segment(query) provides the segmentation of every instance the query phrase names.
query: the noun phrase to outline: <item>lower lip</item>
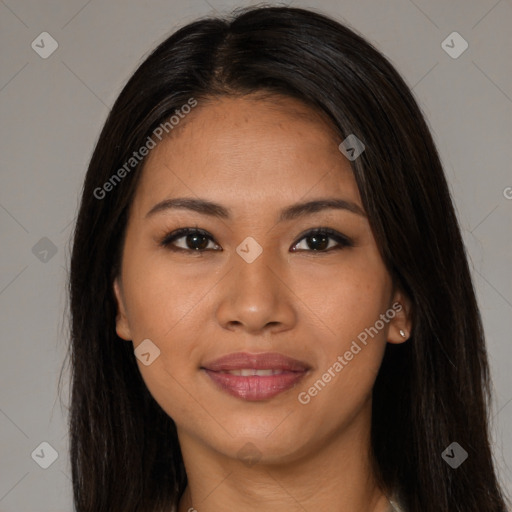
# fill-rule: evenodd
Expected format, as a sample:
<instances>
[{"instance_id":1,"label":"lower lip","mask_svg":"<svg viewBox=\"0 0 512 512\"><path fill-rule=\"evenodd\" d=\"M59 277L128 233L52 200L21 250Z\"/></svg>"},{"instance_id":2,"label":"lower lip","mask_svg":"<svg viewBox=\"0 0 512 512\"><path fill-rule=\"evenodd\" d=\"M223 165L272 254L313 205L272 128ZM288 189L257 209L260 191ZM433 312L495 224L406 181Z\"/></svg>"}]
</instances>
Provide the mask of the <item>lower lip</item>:
<instances>
[{"instance_id":1,"label":"lower lip","mask_svg":"<svg viewBox=\"0 0 512 512\"><path fill-rule=\"evenodd\" d=\"M249 401L255 401L269 399L285 391L294 387L305 375L307 371L297 372L290 371L279 374L266 376L248 376L246 377L203 369L206 373L219 388L231 395Z\"/></svg>"}]
</instances>

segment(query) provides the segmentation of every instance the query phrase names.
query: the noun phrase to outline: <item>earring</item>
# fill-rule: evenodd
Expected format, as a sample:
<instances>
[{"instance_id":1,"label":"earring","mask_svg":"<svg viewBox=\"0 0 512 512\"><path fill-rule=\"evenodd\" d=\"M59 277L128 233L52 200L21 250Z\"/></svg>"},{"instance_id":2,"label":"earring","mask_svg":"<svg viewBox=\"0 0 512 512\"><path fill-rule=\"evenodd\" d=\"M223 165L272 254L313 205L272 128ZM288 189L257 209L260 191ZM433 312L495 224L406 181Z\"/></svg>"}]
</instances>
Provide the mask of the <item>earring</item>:
<instances>
[{"instance_id":1,"label":"earring","mask_svg":"<svg viewBox=\"0 0 512 512\"><path fill-rule=\"evenodd\" d=\"M401 328L399 332L400 334L403 338L406 338L406 334Z\"/></svg>"}]
</instances>

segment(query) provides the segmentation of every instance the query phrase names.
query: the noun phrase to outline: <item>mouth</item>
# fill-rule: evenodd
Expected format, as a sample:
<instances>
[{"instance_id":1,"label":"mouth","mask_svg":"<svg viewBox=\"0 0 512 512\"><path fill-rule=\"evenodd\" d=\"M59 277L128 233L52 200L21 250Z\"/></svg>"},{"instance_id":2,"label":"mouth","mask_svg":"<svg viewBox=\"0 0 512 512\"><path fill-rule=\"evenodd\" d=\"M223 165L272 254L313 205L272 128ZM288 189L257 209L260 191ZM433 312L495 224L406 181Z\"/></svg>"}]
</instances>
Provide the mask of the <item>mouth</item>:
<instances>
[{"instance_id":1,"label":"mouth","mask_svg":"<svg viewBox=\"0 0 512 512\"><path fill-rule=\"evenodd\" d=\"M218 389L238 398L249 401L256 401L269 399L294 387L311 369L309 365L301 361L276 353L263 353L257 354L233 353L205 364L201 368Z\"/></svg>"}]
</instances>

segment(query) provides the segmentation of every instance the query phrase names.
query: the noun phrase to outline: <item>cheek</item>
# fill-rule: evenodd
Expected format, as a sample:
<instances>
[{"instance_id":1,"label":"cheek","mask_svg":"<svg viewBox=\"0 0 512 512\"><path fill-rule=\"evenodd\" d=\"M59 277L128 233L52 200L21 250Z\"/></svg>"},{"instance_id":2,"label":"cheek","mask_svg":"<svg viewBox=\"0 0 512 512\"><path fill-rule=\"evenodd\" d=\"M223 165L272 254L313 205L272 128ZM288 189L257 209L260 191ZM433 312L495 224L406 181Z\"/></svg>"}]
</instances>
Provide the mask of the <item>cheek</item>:
<instances>
[{"instance_id":1,"label":"cheek","mask_svg":"<svg viewBox=\"0 0 512 512\"><path fill-rule=\"evenodd\" d=\"M292 287L300 299L297 303L303 311L303 315L318 319L322 329L342 346L348 341L353 339L367 328L373 326L387 307L391 291L391 282L385 269L380 261L372 257L358 256L354 254L354 258L348 258L340 265L325 267L310 267L307 272L296 272L296 280Z\"/></svg>"},{"instance_id":2,"label":"cheek","mask_svg":"<svg viewBox=\"0 0 512 512\"><path fill-rule=\"evenodd\" d=\"M151 364L147 365L137 358L137 365L148 390L160 407L172 418L180 418L180 421L193 420L195 414L191 415L190 398L190 383L197 369L193 362L196 345L201 338L197 325L202 323L190 322L190 318L194 313L194 303L178 299L176 293L165 289L160 291L156 285L155 288L141 290L144 300L134 315L135 331L137 335L134 344L134 350L142 339L150 339L157 347L158 355ZM147 285L151 283L149 278Z\"/></svg>"},{"instance_id":3,"label":"cheek","mask_svg":"<svg viewBox=\"0 0 512 512\"><path fill-rule=\"evenodd\" d=\"M135 341L152 337L163 342L167 339L172 338L173 332L183 323L194 326L194 322L190 321L190 315L196 316L205 292L208 287L207 280L213 278L205 276L202 280L198 277L192 278L180 270L177 271L162 259L148 258L143 264L137 267L136 263L126 270L126 292L131 330L136 333Z\"/></svg>"},{"instance_id":4,"label":"cheek","mask_svg":"<svg viewBox=\"0 0 512 512\"><path fill-rule=\"evenodd\" d=\"M307 297L307 307L302 308L305 315L309 315L316 325L311 333L317 340L315 351L318 363L313 384L319 379L326 383L325 390L321 382L312 391L311 410L319 414L332 414L333 421L350 414L369 397L385 351L388 328L388 323L381 324L380 315L386 312L391 291L391 281L386 270L380 261L362 257L346 260L346 264L329 270L320 269L303 282L302 291L296 294L301 297ZM331 403L338 403L341 405L331 410ZM310 311L314 311L317 318L313 318ZM301 387L300 391L309 392ZM379 328L375 330L376 321Z\"/></svg>"},{"instance_id":5,"label":"cheek","mask_svg":"<svg viewBox=\"0 0 512 512\"><path fill-rule=\"evenodd\" d=\"M374 383L380 367L386 346L387 333L389 324L380 320L381 316L386 310L389 291L385 274L362 272L354 272L333 277L332 283L338 278L336 285L332 284L328 294L323 287L313 288L315 305L311 309L317 311L325 336L319 337L316 331L317 345L315 349L318 362L314 378L309 381L307 386L301 386L297 391L297 396L301 393L301 400L309 400L307 407L311 416L320 416L326 429L335 428L341 422L347 422L355 415L371 396Z\"/></svg>"},{"instance_id":6,"label":"cheek","mask_svg":"<svg viewBox=\"0 0 512 512\"><path fill-rule=\"evenodd\" d=\"M205 286L198 282L194 283L182 273L173 271L165 261L147 256L139 265L136 257L126 264L124 277L128 314L134 349L144 340L149 339L157 348L158 355L151 364L147 365L137 358L137 363L142 376L150 392L163 409L170 415L185 414L185 407L190 399L186 391L187 383L190 379L190 372L196 368L191 361L201 338L201 326L205 326L204 319L200 319L205 292Z\"/></svg>"}]
</instances>

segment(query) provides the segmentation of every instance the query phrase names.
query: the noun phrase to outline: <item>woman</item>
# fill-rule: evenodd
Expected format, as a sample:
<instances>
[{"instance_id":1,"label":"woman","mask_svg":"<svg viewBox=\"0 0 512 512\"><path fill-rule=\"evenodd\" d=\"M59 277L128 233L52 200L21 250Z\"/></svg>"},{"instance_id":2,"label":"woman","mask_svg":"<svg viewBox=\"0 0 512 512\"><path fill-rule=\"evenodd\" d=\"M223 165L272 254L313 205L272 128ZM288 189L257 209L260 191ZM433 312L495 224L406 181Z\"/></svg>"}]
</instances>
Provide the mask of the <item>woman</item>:
<instances>
[{"instance_id":1,"label":"woman","mask_svg":"<svg viewBox=\"0 0 512 512\"><path fill-rule=\"evenodd\" d=\"M70 282L72 390L70 424L74 498L77 512L283 510L449 512L505 512L505 501L493 467L487 420L489 378L483 331L460 231L439 157L422 114L401 76L380 53L353 31L321 15L302 9L269 7L243 11L229 20L210 18L191 23L168 38L145 60L121 92L101 133L86 176L72 250Z\"/></svg>"}]
</instances>

